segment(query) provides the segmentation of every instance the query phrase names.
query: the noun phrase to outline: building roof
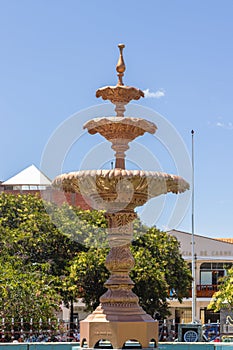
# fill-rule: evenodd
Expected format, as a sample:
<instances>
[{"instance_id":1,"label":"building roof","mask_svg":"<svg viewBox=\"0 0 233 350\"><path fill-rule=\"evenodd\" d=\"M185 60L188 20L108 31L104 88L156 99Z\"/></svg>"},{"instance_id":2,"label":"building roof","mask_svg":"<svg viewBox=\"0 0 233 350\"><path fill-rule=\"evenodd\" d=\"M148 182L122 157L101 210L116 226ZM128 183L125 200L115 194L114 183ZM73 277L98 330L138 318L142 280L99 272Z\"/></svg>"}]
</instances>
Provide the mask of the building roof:
<instances>
[{"instance_id":1,"label":"building roof","mask_svg":"<svg viewBox=\"0 0 233 350\"><path fill-rule=\"evenodd\" d=\"M216 260L233 261L233 241L229 242L222 239L211 238L194 234L194 245L195 243L194 250L196 255L199 260ZM190 233L176 230L172 230L167 232L167 233L172 235L176 237L180 243L180 250L183 257L187 259L191 259L192 253L192 234Z\"/></svg>"},{"instance_id":2,"label":"building roof","mask_svg":"<svg viewBox=\"0 0 233 350\"><path fill-rule=\"evenodd\" d=\"M217 240L229 243L233 244L233 238L216 238L216 240Z\"/></svg>"},{"instance_id":3,"label":"building roof","mask_svg":"<svg viewBox=\"0 0 233 350\"><path fill-rule=\"evenodd\" d=\"M216 238L205 236L198 234L195 233L194 236L198 238L198 237L206 240L217 241L221 241L225 243L228 243L233 244L233 238ZM186 235L190 237L192 236L192 233L178 230L174 229L167 231L168 235L170 232L170 234L175 235L175 233L182 235Z\"/></svg>"},{"instance_id":4,"label":"building roof","mask_svg":"<svg viewBox=\"0 0 233 350\"><path fill-rule=\"evenodd\" d=\"M6 181L1 184L2 185L29 185L51 185L51 180L38 169L35 165L31 165Z\"/></svg>"}]
</instances>

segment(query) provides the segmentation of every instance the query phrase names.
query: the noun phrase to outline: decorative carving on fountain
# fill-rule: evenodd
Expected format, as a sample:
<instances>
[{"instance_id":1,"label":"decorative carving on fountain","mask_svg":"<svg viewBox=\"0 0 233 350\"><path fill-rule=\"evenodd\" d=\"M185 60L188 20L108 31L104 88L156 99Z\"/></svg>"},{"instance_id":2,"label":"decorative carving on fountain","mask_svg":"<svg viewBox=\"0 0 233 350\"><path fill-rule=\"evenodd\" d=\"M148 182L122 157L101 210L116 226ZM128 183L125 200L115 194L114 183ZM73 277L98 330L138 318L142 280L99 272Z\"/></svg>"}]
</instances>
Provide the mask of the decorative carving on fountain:
<instances>
[{"instance_id":1,"label":"decorative carving on fountain","mask_svg":"<svg viewBox=\"0 0 233 350\"><path fill-rule=\"evenodd\" d=\"M137 216L133 211L131 212L124 211L122 212L110 213L106 213L105 215L108 222L108 239L110 247L119 246L123 246L126 244L130 243L133 237L133 222ZM109 268L107 267L110 270Z\"/></svg>"},{"instance_id":2,"label":"decorative carving on fountain","mask_svg":"<svg viewBox=\"0 0 233 350\"><path fill-rule=\"evenodd\" d=\"M107 291L100 297L100 304L95 311L80 323L81 329L81 347L86 339L88 347L93 347L102 338L110 340L114 348L121 348L128 339L137 339L141 344L143 348L148 348L151 339L158 339L156 322L138 305L138 298L132 290L134 283L129 276L130 271L134 265L134 260L130 250L130 245L133 235L133 222L136 217L134 209L145 204L151 198L171 192L176 194L184 192L189 188L189 184L181 177L160 172L137 170L125 170L125 152L129 147L128 143L147 132L153 134L157 128L155 124L140 118L124 117L125 105L133 99L137 100L144 95L142 91L133 87L124 86L123 77L125 70L125 65L123 57L124 44L119 44L120 55L116 69L118 74L118 82L116 86L108 86L97 90L96 96L109 100L116 105L116 116L99 118L88 121L84 126L91 135L98 133L112 143L116 158L115 169L109 170L84 170L61 175L54 180L53 185L67 192L78 192L91 203L93 208L105 210L108 223L108 239L110 247L110 251L106 259L106 266L111 275L105 284Z\"/></svg>"},{"instance_id":3,"label":"decorative carving on fountain","mask_svg":"<svg viewBox=\"0 0 233 350\"><path fill-rule=\"evenodd\" d=\"M87 128L90 134L94 134L99 133L106 139L112 143L112 148L115 152L116 162L115 167L118 168L125 169L125 151L129 148L128 143L134 140L136 137L141 136L146 132L154 134L157 128L155 124L140 118L122 117L112 117L98 118L91 120L84 124L84 128Z\"/></svg>"},{"instance_id":4,"label":"decorative carving on fountain","mask_svg":"<svg viewBox=\"0 0 233 350\"><path fill-rule=\"evenodd\" d=\"M110 141L115 138L118 134L127 140L131 141L135 139L136 137L141 136L146 132L153 134L156 132L157 128L155 124L149 121L142 119L143 118L123 117L119 118L115 117L105 117L101 118L96 118L91 120L84 124L84 128L87 128L89 133L92 134L98 133L102 135L106 140Z\"/></svg>"},{"instance_id":5,"label":"decorative carving on fountain","mask_svg":"<svg viewBox=\"0 0 233 350\"><path fill-rule=\"evenodd\" d=\"M131 100L138 100L142 97L144 97L144 92L134 87L128 86L122 86L116 85L118 86L113 86L103 87L97 90L96 92L96 96L97 98L102 97L104 101L105 100L110 100L113 104L118 105L118 103L124 105L128 104ZM122 117L122 115L117 114L117 117Z\"/></svg>"},{"instance_id":6,"label":"decorative carving on fountain","mask_svg":"<svg viewBox=\"0 0 233 350\"><path fill-rule=\"evenodd\" d=\"M107 269L111 272L110 278L106 281L105 286L108 290L105 294L101 296L100 300L101 304L107 307L112 307L112 303L117 303L119 308L124 308L125 303L130 304L130 307L134 308L138 306L138 298L132 291L134 284L129 275L130 270L134 267L134 259L130 251L130 244L127 244L123 246L116 246L112 247L106 259L106 265ZM124 305L120 304L123 303Z\"/></svg>"},{"instance_id":7,"label":"decorative carving on fountain","mask_svg":"<svg viewBox=\"0 0 233 350\"><path fill-rule=\"evenodd\" d=\"M181 193L189 189L189 185L184 179L179 176L159 172L138 170L112 169L110 170L85 170L61 175L55 178L53 185L68 192L79 192L85 197L89 198L94 208L99 209L103 209L111 212L115 212L125 210L132 210L138 206L144 205L149 199L157 196L171 192L174 193Z\"/></svg>"}]
</instances>

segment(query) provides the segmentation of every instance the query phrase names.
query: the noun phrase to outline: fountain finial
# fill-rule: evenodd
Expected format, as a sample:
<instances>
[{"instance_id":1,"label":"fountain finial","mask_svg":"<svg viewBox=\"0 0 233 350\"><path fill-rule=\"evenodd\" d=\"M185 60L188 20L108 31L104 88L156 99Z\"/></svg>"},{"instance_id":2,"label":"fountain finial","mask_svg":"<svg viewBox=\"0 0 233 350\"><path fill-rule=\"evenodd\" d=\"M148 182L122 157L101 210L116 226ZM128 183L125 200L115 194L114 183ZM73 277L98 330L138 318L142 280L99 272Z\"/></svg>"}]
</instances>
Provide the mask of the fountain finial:
<instances>
[{"instance_id":1,"label":"fountain finial","mask_svg":"<svg viewBox=\"0 0 233 350\"><path fill-rule=\"evenodd\" d=\"M123 86L123 79L124 73L126 69L125 63L123 57L123 50L125 47L125 45L123 44L118 44L118 47L120 51L120 54L117 65L116 66L116 70L118 73L118 81L117 85Z\"/></svg>"},{"instance_id":2,"label":"fountain finial","mask_svg":"<svg viewBox=\"0 0 233 350\"><path fill-rule=\"evenodd\" d=\"M117 85L113 86L107 86L100 88L96 91L96 98L102 97L104 101L105 100L110 100L116 107L115 109L117 117L124 117L125 106L132 100L138 100L142 97L144 97L144 92L137 88L129 86L125 86L123 83L123 78L126 67L124 62L123 55L123 50L125 46L124 44L118 44L119 50L120 50L120 54L116 68L117 73L118 77L118 81Z\"/></svg>"}]
</instances>

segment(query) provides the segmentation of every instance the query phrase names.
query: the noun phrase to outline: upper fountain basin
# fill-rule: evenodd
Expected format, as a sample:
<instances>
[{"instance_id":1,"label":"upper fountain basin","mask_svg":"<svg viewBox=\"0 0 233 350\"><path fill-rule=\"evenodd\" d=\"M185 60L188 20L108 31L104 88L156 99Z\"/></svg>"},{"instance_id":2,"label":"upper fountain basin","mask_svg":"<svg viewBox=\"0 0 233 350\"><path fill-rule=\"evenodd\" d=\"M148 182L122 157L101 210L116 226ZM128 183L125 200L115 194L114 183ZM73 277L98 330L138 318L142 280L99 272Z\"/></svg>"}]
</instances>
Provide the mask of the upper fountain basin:
<instances>
[{"instance_id":1,"label":"upper fountain basin","mask_svg":"<svg viewBox=\"0 0 233 350\"><path fill-rule=\"evenodd\" d=\"M83 127L87 129L90 134L100 133L104 137L109 141L116 139L124 139L127 143L135 139L136 137L141 136L146 132L153 134L156 132L157 128L154 123L141 118L127 117L118 117L109 117L95 118L85 123Z\"/></svg>"},{"instance_id":2,"label":"upper fountain basin","mask_svg":"<svg viewBox=\"0 0 233 350\"><path fill-rule=\"evenodd\" d=\"M144 92L137 88L130 86L121 85L117 85L115 86L107 86L100 88L96 91L96 96L97 98L102 97L103 100L109 100L113 103L115 104L120 102L121 103L127 104L128 103L132 100L138 100L142 97L144 97Z\"/></svg>"}]
</instances>

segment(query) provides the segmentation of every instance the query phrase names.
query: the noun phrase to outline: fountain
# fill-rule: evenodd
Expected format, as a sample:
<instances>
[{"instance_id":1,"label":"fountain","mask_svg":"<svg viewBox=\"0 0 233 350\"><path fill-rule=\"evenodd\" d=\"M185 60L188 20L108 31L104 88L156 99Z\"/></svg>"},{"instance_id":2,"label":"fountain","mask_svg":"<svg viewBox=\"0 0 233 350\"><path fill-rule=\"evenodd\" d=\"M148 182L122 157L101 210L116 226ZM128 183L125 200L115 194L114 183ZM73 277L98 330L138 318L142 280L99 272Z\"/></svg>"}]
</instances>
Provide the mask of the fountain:
<instances>
[{"instance_id":1,"label":"fountain","mask_svg":"<svg viewBox=\"0 0 233 350\"><path fill-rule=\"evenodd\" d=\"M132 291L134 284L128 274L134 265L134 260L130 251L130 244L133 237L133 222L136 216L134 209L145 204L149 199L169 192L176 193L181 193L188 189L189 185L185 180L178 176L153 171L125 170L125 152L129 148L128 144L137 137L142 135L146 132L153 134L157 128L155 124L142 118L124 117L125 105L132 100L137 100L145 95L142 91L134 87L126 86L122 83L125 67L123 56L124 44L119 44L120 56L116 68L119 80L116 86L109 86L98 89L96 93L96 97L101 97L105 100L109 100L115 105L116 116L98 118L88 121L84 126L91 135L98 133L112 143L112 148L115 152L115 168L110 170L84 170L61 175L55 178L53 185L67 192L79 192L90 201L93 208L105 210L108 223L108 239L110 247L110 251L106 259L106 266L111 275L105 284L107 291L100 297L100 304L93 313L80 323L80 346L98 347L99 341L103 339L111 342L113 348L122 348L128 339L140 342L142 348L148 348L151 341L158 345L158 323L140 307L136 294Z\"/></svg>"}]
</instances>

